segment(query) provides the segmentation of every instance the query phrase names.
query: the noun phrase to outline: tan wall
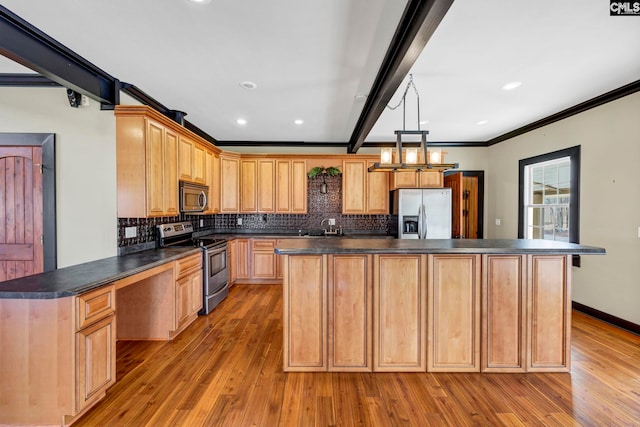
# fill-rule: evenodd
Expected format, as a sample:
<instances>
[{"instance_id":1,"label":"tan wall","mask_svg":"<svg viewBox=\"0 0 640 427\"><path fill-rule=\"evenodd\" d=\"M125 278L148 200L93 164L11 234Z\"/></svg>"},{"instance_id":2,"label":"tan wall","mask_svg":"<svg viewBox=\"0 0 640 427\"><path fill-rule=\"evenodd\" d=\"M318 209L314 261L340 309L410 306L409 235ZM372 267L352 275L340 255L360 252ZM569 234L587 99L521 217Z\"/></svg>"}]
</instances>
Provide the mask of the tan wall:
<instances>
[{"instance_id":1,"label":"tan wall","mask_svg":"<svg viewBox=\"0 0 640 427\"><path fill-rule=\"evenodd\" d=\"M626 97L504 142L489 147L488 214L489 238L517 238L518 192L518 160L581 144L581 185L580 240L583 244L604 247L608 251L606 256L582 256L582 268L573 268L573 300L640 325L640 287L638 283L640 275L640 240L637 235L640 224L640 192L637 184L640 180L640 92ZM495 226L495 218L501 218L502 226Z\"/></svg>"},{"instance_id":2,"label":"tan wall","mask_svg":"<svg viewBox=\"0 0 640 427\"><path fill-rule=\"evenodd\" d=\"M56 194L57 216L57 256L58 268L117 255L117 237L115 147L115 118L111 111L100 111L98 103L92 102L88 107L70 108L65 88L15 88L1 87L0 92L0 132L33 133L56 133Z\"/></svg>"}]
</instances>

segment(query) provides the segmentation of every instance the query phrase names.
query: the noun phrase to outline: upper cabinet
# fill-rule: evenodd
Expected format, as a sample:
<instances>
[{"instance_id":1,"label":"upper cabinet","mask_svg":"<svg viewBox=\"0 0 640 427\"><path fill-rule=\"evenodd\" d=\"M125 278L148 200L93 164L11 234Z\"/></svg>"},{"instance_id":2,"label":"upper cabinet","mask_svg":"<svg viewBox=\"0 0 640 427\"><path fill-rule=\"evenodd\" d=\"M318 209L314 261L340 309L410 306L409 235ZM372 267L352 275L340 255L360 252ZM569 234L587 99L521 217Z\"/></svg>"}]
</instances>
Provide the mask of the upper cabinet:
<instances>
[{"instance_id":1,"label":"upper cabinet","mask_svg":"<svg viewBox=\"0 0 640 427\"><path fill-rule=\"evenodd\" d=\"M275 213L289 213L302 214L307 213L307 174L306 161L302 160L295 160L277 159L275 162Z\"/></svg>"},{"instance_id":2,"label":"upper cabinet","mask_svg":"<svg viewBox=\"0 0 640 427\"><path fill-rule=\"evenodd\" d=\"M240 209L240 198L239 194L240 176L240 160L238 156L223 151L220 156L220 213L238 213Z\"/></svg>"},{"instance_id":3,"label":"upper cabinet","mask_svg":"<svg viewBox=\"0 0 640 427\"><path fill-rule=\"evenodd\" d=\"M389 183L390 190L394 190L402 188L442 188L444 184L443 177L443 172L435 170L431 171L424 171L420 172L410 171L398 171L390 174Z\"/></svg>"},{"instance_id":4,"label":"upper cabinet","mask_svg":"<svg viewBox=\"0 0 640 427\"><path fill-rule=\"evenodd\" d=\"M343 160L342 167L343 174L342 181L342 214L389 214L389 172L368 172L368 168L374 161L366 159L354 159L352 160Z\"/></svg>"},{"instance_id":5,"label":"upper cabinet","mask_svg":"<svg viewBox=\"0 0 640 427\"><path fill-rule=\"evenodd\" d=\"M220 168L221 166L219 154L208 149L205 152L205 184L209 187L208 210L204 213L211 214L220 213Z\"/></svg>"},{"instance_id":6,"label":"upper cabinet","mask_svg":"<svg viewBox=\"0 0 640 427\"><path fill-rule=\"evenodd\" d=\"M178 191L178 183L180 179L203 183L207 181L206 173L207 151L217 155L219 150L212 146L208 148L187 130L146 106L116 106L115 112L116 120L116 146L118 217L137 218L148 217L175 216L179 215ZM209 186L214 182L212 174Z\"/></svg>"}]
</instances>

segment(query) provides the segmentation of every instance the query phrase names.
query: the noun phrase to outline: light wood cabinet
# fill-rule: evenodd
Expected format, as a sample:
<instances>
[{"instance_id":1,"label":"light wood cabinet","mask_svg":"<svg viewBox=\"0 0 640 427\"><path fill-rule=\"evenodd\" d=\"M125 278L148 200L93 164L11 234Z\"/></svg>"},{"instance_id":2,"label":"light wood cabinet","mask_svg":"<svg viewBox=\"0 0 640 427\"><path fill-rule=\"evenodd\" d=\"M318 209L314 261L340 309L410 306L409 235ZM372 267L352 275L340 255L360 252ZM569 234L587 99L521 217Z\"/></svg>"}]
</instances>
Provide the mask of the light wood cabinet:
<instances>
[{"instance_id":1,"label":"light wood cabinet","mask_svg":"<svg viewBox=\"0 0 640 427\"><path fill-rule=\"evenodd\" d=\"M110 315L96 323L82 329L76 333L76 407L78 412L101 398L109 387L116 383L116 332L115 315Z\"/></svg>"},{"instance_id":2,"label":"light wood cabinet","mask_svg":"<svg viewBox=\"0 0 640 427\"><path fill-rule=\"evenodd\" d=\"M276 279L281 280L284 278L284 258L282 255L276 254ZM278 239L277 241L276 239L276 246L280 244L282 241L282 239Z\"/></svg>"},{"instance_id":3,"label":"light wood cabinet","mask_svg":"<svg viewBox=\"0 0 640 427\"><path fill-rule=\"evenodd\" d=\"M528 330L527 353L527 371L534 372L554 371L570 371L570 361L571 281L571 255L527 255L528 273L527 294L527 326Z\"/></svg>"},{"instance_id":4,"label":"light wood cabinet","mask_svg":"<svg viewBox=\"0 0 640 427\"><path fill-rule=\"evenodd\" d=\"M220 161L221 165L220 170L220 213L238 213L240 210L240 162L238 157L232 156L224 152L220 154Z\"/></svg>"},{"instance_id":5,"label":"light wood cabinet","mask_svg":"<svg viewBox=\"0 0 640 427\"><path fill-rule=\"evenodd\" d=\"M420 172L412 171L398 171L389 174L389 186L390 190L394 190L404 188L442 188L444 184L443 172L437 171L424 171Z\"/></svg>"},{"instance_id":6,"label":"light wood cabinet","mask_svg":"<svg viewBox=\"0 0 640 427\"><path fill-rule=\"evenodd\" d=\"M428 296L429 303L428 363L428 371L433 372L480 372L480 255L429 255Z\"/></svg>"},{"instance_id":7,"label":"light wood cabinet","mask_svg":"<svg viewBox=\"0 0 640 427\"><path fill-rule=\"evenodd\" d=\"M250 239L236 239L235 257L236 259L236 280L245 279L250 279L251 275L250 256Z\"/></svg>"},{"instance_id":8,"label":"light wood cabinet","mask_svg":"<svg viewBox=\"0 0 640 427\"><path fill-rule=\"evenodd\" d=\"M272 213L276 211L275 204L275 195L276 191L275 182L275 160L266 160L262 159L257 161L257 212L262 213Z\"/></svg>"},{"instance_id":9,"label":"light wood cabinet","mask_svg":"<svg viewBox=\"0 0 640 427\"><path fill-rule=\"evenodd\" d=\"M307 213L307 182L306 161L302 160L285 160L279 159L275 161L276 172L275 176L276 200L275 213L297 213L299 214Z\"/></svg>"},{"instance_id":10,"label":"light wood cabinet","mask_svg":"<svg viewBox=\"0 0 640 427\"><path fill-rule=\"evenodd\" d=\"M229 273L229 277L228 281L230 288L236 282L237 278L237 258L236 254L237 248L237 243L235 239L228 241L227 246L227 258Z\"/></svg>"},{"instance_id":11,"label":"light wood cabinet","mask_svg":"<svg viewBox=\"0 0 640 427\"><path fill-rule=\"evenodd\" d=\"M175 290L176 294L175 305L176 318L175 319L175 330L180 331L195 319L203 304L203 299L202 254L195 254L190 256L179 259L176 263L176 283Z\"/></svg>"},{"instance_id":12,"label":"light wood cabinet","mask_svg":"<svg viewBox=\"0 0 640 427\"><path fill-rule=\"evenodd\" d=\"M205 172L206 184L209 188L208 205L208 210L204 213L211 214L220 213L220 158L218 154L210 150L206 150L205 155Z\"/></svg>"},{"instance_id":13,"label":"light wood cabinet","mask_svg":"<svg viewBox=\"0 0 640 427\"><path fill-rule=\"evenodd\" d=\"M121 115L116 111L116 148L118 213L118 217L153 217L178 215L177 140L177 134L159 122L145 116L145 110Z\"/></svg>"},{"instance_id":14,"label":"light wood cabinet","mask_svg":"<svg viewBox=\"0 0 640 427\"><path fill-rule=\"evenodd\" d=\"M251 239L251 272L251 279L276 279L277 272L276 263L276 255L274 251L276 241L273 239Z\"/></svg>"},{"instance_id":15,"label":"light wood cabinet","mask_svg":"<svg viewBox=\"0 0 640 427\"><path fill-rule=\"evenodd\" d=\"M426 273L426 255L374 255L373 297L374 304L373 315L373 371L414 372L425 372L426 368L427 310Z\"/></svg>"},{"instance_id":16,"label":"light wood cabinet","mask_svg":"<svg viewBox=\"0 0 640 427\"><path fill-rule=\"evenodd\" d=\"M372 368L372 338L371 334L372 316L371 255L333 255L328 257L328 371L361 371L370 372Z\"/></svg>"},{"instance_id":17,"label":"light wood cabinet","mask_svg":"<svg viewBox=\"0 0 640 427\"><path fill-rule=\"evenodd\" d=\"M257 160L243 160L240 161L240 213L253 213L257 212Z\"/></svg>"},{"instance_id":18,"label":"light wood cabinet","mask_svg":"<svg viewBox=\"0 0 640 427\"><path fill-rule=\"evenodd\" d=\"M342 166L343 173L342 182L342 192L343 196L342 205L342 214L389 214L389 197L388 172L368 172L368 167L375 162L362 159L353 160L344 160Z\"/></svg>"},{"instance_id":19,"label":"light wood cabinet","mask_svg":"<svg viewBox=\"0 0 640 427\"><path fill-rule=\"evenodd\" d=\"M482 255L482 341L481 348L483 372L523 372L527 369L525 363L526 355L525 347L526 343L526 268L525 255Z\"/></svg>"},{"instance_id":20,"label":"light wood cabinet","mask_svg":"<svg viewBox=\"0 0 640 427\"><path fill-rule=\"evenodd\" d=\"M205 171L206 169L206 148L201 144L188 137L181 135L178 144L178 169L179 179L182 180L204 184L206 183Z\"/></svg>"},{"instance_id":21,"label":"light wood cabinet","mask_svg":"<svg viewBox=\"0 0 640 427\"><path fill-rule=\"evenodd\" d=\"M326 331L327 317L327 255L306 255L304 256L284 256L284 262L289 264L285 269L287 276L284 280L283 293L284 318L283 323L285 334L283 342L283 371L326 371L328 366L327 361L327 335Z\"/></svg>"}]
</instances>

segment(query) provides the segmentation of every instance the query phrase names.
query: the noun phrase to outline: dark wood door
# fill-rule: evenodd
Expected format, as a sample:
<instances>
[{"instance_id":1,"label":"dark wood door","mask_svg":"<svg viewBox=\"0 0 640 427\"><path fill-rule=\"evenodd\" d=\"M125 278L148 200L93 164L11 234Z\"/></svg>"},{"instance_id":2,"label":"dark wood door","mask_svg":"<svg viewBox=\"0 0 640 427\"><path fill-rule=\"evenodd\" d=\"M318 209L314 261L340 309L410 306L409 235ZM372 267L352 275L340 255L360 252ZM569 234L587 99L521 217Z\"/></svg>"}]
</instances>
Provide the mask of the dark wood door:
<instances>
[{"instance_id":1,"label":"dark wood door","mask_svg":"<svg viewBox=\"0 0 640 427\"><path fill-rule=\"evenodd\" d=\"M464 220L463 213L464 209L463 198L464 189L463 182L463 176L462 172L452 174L444 176L444 187L452 188L452 238L465 238L463 228Z\"/></svg>"},{"instance_id":2,"label":"dark wood door","mask_svg":"<svg viewBox=\"0 0 640 427\"><path fill-rule=\"evenodd\" d=\"M43 229L42 174L41 170L42 158L42 148L29 146L0 146L0 281L17 278L42 272L44 268L42 239Z\"/></svg>"}]
</instances>

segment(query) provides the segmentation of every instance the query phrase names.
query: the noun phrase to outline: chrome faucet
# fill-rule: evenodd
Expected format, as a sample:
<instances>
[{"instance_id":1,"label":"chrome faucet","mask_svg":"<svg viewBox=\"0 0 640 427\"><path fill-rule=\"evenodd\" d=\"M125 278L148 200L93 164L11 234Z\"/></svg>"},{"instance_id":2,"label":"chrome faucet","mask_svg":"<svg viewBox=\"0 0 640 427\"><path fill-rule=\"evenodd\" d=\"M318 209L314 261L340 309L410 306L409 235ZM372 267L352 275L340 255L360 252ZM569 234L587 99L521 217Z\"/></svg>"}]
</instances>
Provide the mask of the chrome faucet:
<instances>
[{"instance_id":1,"label":"chrome faucet","mask_svg":"<svg viewBox=\"0 0 640 427\"><path fill-rule=\"evenodd\" d=\"M325 235L331 235L338 234L338 232L336 228L335 227L335 219L332 219L326 218L321 221L320 227L321 226L322 228L326 220L328 223L329 228L328 229L324 228L323 229Z\"/></svg>"}]
</instances>

